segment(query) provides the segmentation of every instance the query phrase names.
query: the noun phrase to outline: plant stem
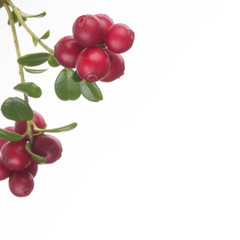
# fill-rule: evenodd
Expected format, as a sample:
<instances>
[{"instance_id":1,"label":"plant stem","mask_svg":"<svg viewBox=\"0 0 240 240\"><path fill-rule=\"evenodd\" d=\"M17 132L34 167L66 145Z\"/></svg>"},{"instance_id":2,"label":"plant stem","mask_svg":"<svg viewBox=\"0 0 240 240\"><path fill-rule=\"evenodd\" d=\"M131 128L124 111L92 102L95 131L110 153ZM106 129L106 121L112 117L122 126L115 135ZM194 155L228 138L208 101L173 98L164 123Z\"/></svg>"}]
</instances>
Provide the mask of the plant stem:
<instances>
[{"instance_id":1,"label":"plant stem","mask_svg":"<svg viewBox=\"0 0 240 240\"><path fill-rule=\"evenodd\" d=\"M6 0L13 10L17 17L19 21L26 30L36 41L37 42L46 50L52 55L54 54L54 50L49 47L41 41L41 39L37 37L37 35L33 33L31 29L27 26L22 17L20 13L20 12L19 8L18 8L13 4L11 0Z\"/></svg>"},{"instance_id":2,"label":"plant stem","mask_svg":"<svg viewBox=\"0 0 240 240\"><path fill-rule=\"evenodd\" d=\"M16 29L14 23L13 16L8 5L4 0L3 3L3 4L7 12L9 19L10 24L12 31L15 47L18 59L20 57L21 57L20 49L17 36ZM18 64L19 68L19 73L21 80L22 83L25 82L24 74L23 70L23 66L20 64ZM24 99L28 104L28 97L25 93L24 95Z\"/></svg>"}]
</instances>

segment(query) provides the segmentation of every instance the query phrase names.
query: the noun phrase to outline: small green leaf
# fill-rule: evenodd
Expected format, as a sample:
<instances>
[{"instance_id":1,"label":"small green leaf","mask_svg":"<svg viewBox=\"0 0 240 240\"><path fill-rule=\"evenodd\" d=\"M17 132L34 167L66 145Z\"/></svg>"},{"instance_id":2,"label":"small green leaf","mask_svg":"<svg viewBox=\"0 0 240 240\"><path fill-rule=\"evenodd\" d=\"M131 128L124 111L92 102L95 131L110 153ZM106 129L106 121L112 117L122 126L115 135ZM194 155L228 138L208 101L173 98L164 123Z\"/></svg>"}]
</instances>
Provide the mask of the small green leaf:
<instances>
[{"instance_id":1,"label":"small green leaf","mask_svg":"<svg viewBox=\"0 0 240 240\"><path fill-rule=\"evenodd\" d=\"M74 123L64 126L58 128L48 129L40 129L34 126L34 130L40 132L50 132L54 133L61 132L69 131L77 127L77 123L75 121Z\"/></svg>"},{"instance_id":2,"label":"small green leaf","mask_svg":"<svg viewBox=\"0 0 240 240\"><path fill-rule=\"evenodd\" d=\"M14 11L10 12L12 13L12 15L14 23L17 23L18 21L18 19ZM8 20L8 25L10 25L10 20Z\"/></svg>"},{"instance_id":3,"label":"small green leaf","mask_svg":"<svg viewBox=\"0 0 240 240\"><path fill-rule=\"evenodd\" d=\"M84 80L79 83L80 84L80 88L83 96L88 100L93 102L97 102L103 99L102 93L101 92L96 83L91 83Z\"/></svg>"},{"instance_id":4,"label":"small green leaf","mask_svg":"<svg viewBox=\"0 0 240 240\"><path fill-rule=\"evenodd\" d=\"M21 135L17 133L10 131L9 131L5 129L0 128L0 138L7 141L21 141L19 140L23 139L24 136Z\"/></svg>"},{"instance_id":5,"label":"small green leaf","mask_svg":"<svg viewBox=\"0 0 240 240\"><path fill-rule=\"evenodd\" d=\"M32 41L35 47L37 46L37 42L35 38L32 37Z\"/></svg>"},{"instance_id":6,"label":"small green leaf","mask_svg":"<svg viewBox=\"0 0 240 240\"><path fill-rule=\"evenodd\" d=\"M4 7L3 6L2 2L0 0L0 8Z\"/></svg>"},{"instance_id":7,"label":"small green leaf","mask_svg":"<svg viewBox=\"0 0 240 240\"><path fill-rule=\"evenodd\" d=\"M73 70L68 68L64 68L59 74L55 82L55 92L59 99L63 100L64 101L71 100L75 100L79 98L81 94L79 83L75 82L72 78L72 76L74 72Z\"/></svg>"},{"instance_id":8,"label":"small green leaf","mask_svg":"<svg viewBox=\"0 0 240 240\"><path fill-rule=\"evenodd\" d=\"M48 70L49 69L32 69L24 67L24 70L29 73L36 74L42 73Z\"/></svg>"},{"instance_id":9,"label":"small green leaf","mask_svg":"<svg viewBox=\"0 0 240 240\"><path fill-rule=\"evenodd\" d=\"M50 30L46 31L40 39L47 39L50 35Z\"/></svg>"},{"instance_id":10,"label":"small green leaf","mask_svg":"<svg viewBox=\"0 0 240 240\"><path fill-rule=\"evenodd\" d=\"M79 77L78 73L75 71L74 72L72 76L72 79L77 82L79 82L83 80L83 79Z\"/></svg>"},{"instance_id":11,"label":"small green leaf","mask_svg":"<svg viewBox=\"0 0 240 240\"><path fill-rule=\"evenodd\" d=\"M43 12L39 14L34 15L25 13L21 11L20 12L21 16L24 18L37 18L44 17L46 14L46 12Z\"/></svg>"},{"instance_id":12,"label":"small green leaf","mask_svg":"<svg viewBox=\"0 0 240 240\"><path fill-rule=\"evenodd\" d=\"M60 65L54 57L55 56L50 55L49 59L48 60L48 64L52 67L56 67L60 66Z\"/></svg>"},{"instance_id":13,"label":"small green leaf","mask_svg":"<svg viewBox=\"0 0 240 240\"><path fill-rule=\"evenodd\" d=\"M38 98L42 95L42 91L41 88L34 83L32 82L22 82L24 83L20 83L14 87L14 89L22 92L26 94L31 97Z\"/></svg>"},{"instance_id":14,"label":"small green leaf","mask_svg":"<svg viewBox=\"0 0 240 240\"><path fill-rule=\"evenodd\" d=\"M16 121L23 121L32 120L33 118L33 112L31 108L28 103L21 99L17 97L12 98L12 96L4 101L1 107L2 114L8 119Z\"/></svg>"},{"instance_id":15,"label":"small green leaf","mask_svg":"<svg viewBox=\"0 0 240 240\"><path fill-rule=\"evenodd\" d=\"M23 56L22 56L17 60L19 64L26 66L37 66L42 64L47 61L50 55L49 53L41 52L39 53L28 54Z\"/></svg>"},{"instance_id":16,"label":"small green leaf","mask_svg":"<svg viewBox=\"0 0 240 240\"><path fill-rule=\"evenodd\" d=\"M30 142L28 142L25 146L25 147L27 151L32 157L36 162L40 163L44 163L46 162L46 158L38 155L32 152Z\"/></svg>"}]
</instances>

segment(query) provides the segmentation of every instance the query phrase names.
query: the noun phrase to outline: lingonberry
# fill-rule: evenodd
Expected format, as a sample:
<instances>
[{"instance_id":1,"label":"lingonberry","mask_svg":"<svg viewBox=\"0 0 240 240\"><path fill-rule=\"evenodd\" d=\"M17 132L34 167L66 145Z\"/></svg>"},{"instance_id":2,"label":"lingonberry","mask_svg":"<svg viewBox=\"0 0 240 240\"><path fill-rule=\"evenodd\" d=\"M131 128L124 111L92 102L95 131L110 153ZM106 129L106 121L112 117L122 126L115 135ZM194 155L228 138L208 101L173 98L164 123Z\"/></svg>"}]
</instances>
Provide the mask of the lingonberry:
<instances>
[{"instance_id":1,"label":"lingonberry","mask_svg":"<svg viewBox=\"0 0 240 240\"><path fill-rule=\"evenodd\" d=\"M43 129L47 126L46 125L45 121L41 114L34 110L33 113L34 111L34 116L32 120L37 127L41 129ZM15 124L15 131L20 134L24 134L27 130L27 121L16 121ZM32 128L32 132L33 134L38 133L37 131L33 130L33 125Z\"/></svg>"},{"instance_id":2,"label":"lingonberry","mask_svg":"<svg viewBox=\"0 0 240 240\"><path fill-rule=\"evenodd\" d=\"M106 75L109 70L110 66L110 62L108 54L102 49L97 47L93 47L91 48L87 48L85 49L80 53L76 63L76 69L79 76L83 79L89 82L95 82L101 79Z\"/></svg>"},{"instance_id":3,"label":"lingonberry","mask_svg":"<svg viewBox=\"0 0 240 240\"><path fill-rule=\"evenodd\" d=\"M15 128L13 126L9 126L9 127L4 128L9 131L15 132ZM2 139L0 139L0 140L0 151L2 147L7 141Z\"/></svg>"},{"instance_id":4,"label":"lingonberry","mask_svg":"<svg viewBox=\"0 0 240 240\"><path fill-rule=\"evenodd\" d=\"M111 26L108 30L105 35L105 43L109 50L115 53L121 53L125 52L130 49L133 43L135 36L134 32L126 25L124 24L119 23Z\"/></svg>"},{"instance_id":5,"label":"lingonberry","mask_svg":"<svg viewBox=\"0 0 240 240\"><path fill-rule=\"evenodd\" d=\"M100 20L104 30L104 35L110 27L114 24L113 20L106 14L96 14L95 16Z\"/></svg>"},{"instance_id":6,"label":"lingonberry","mask_svg":"<svg viewBox=\"0 0 240 240\"><path fill-rule=\"evenodd\" d=\"M61 65L67 68L74 68L76 63L77 58L79 54L84 48L78 43L76 41L73 36L68 36L61 38L56 44L54 48L54 56L60 65Z\"/></svg>"},{"instance_id":7,"label":"lingonberry","mask_svg":"<svg viewBox=\"0 0 240 240\"><path fill-rule=\"evenodd\" d=\"M48 164L52 163L56 161L61 157L62 151L62 146L60 141L55 137L51 135L43 134L44 135L35 136L32 144L31 147L32 152L43 157L46 157L46 163Z\"/></svg>"},{"instance_id":8,"label":"lingonberry","mask_svg":"<svg viewBox=\"0 0 240 240\"><path fill-rule=\"evenodd\" d=\"M4 166L1 162L1 159L0 162L0 180L3 180L9 177L10 173L10 170Z\"/></svg>"},{"instance_id":9,"label":"lingonberry","mask_svg":"<svg viewBox=\"0 0 240 240\"><path fill-rule=\"evenodd\" d=\"M1 150L2 164L10 170L15 171L23 170L25 168L30 164L31 160L32 159L30 154L27 152L25 148L26 142L25 140L20 140L22 141L12 142L8 142L5 144L4 145Z\"/></svg>"},{"instance_id":10,"label":"lingonberry","mask_svg":"<svg viewBox=\"0 0 240 240\"><path fill-rule=\"evenodd\" d=\"M15 196L20 197L24 197L29 195L32 191L34 187L34 182L32 174L31 174L28 172L23 171L19 171L17 172L13 172L10 174L9 181L9 187L11 191Z\"/></svg>"},{"instance_id":11,"label":"lingonberry","mask_svg":"<svg viewBox=\"0 0 240 240\"><path fill-rule=\"evenodd\" d=\"M31 173L33 177L35 177L37 173L38 169L38 163L33 160L32 160L29 166L22 171L25 171Z\"/></svg>"},{"instance_id":12,"label":"lingonberry","mask_svg":"<svg viewBox=\"0 0 240 240\"><path fill-rule=\"evenodd\" d=\"M115 80L122 76L124 74L125 66L124 60L122 56L119 54L113 53L108 50L106 51L109 56L110 60L110 68L107 74L101 81L106 82L110 82Z\"/></svg>"},{"instance_id":13,"label":"lingonberry","mask_svg":"<svg viewBox=\"0 0 240 240\"><path fill-rule=\"evenodd\" d=\"M74 38L75 38L78 43L84 47L92 47L103 42L104 34L104 30L100 20L95 16L90 14L86 14L88 15L83 15L77 18L74 23L72 29Z\"/></svg>"}]
</instances>

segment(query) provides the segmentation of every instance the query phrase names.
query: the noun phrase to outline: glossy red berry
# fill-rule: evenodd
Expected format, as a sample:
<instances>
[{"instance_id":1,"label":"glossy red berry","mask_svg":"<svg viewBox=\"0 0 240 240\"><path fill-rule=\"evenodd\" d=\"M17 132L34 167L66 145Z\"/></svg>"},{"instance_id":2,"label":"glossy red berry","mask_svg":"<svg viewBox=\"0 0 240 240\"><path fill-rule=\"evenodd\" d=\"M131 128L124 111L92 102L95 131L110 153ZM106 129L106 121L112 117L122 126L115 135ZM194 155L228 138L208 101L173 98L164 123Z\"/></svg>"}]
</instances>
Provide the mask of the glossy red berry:
<instances>
[{"instance_id":1,"label":"glossy red berry","mask_svg":"<svg viewBox=\"0 0 240 240\"><path fill-rule=\"evenodd\" d=\"M55 137L51 135L42 134L44 135L35 136L32 144L31 147L32 152L40 156L45 157L46 157L46 163L48 164L52 163L56 161L61 157L62 151L62 146L60 141Z\"/></svg>"},{"instance_id":2,"label":"glossy red berry","mask_svg":"<svg viewBox=\"0 0 240 240\"><path fill-rule=\"evenodd\" d=\"M115 53L121 53L125 52L130 49L133 43L135 38L135 34L134 33L127 25L118 23L120 24L115 24L111 26L108 30L105 35L105 43L109 50Z\"/></svg>"},{"instance_id":3,"label":"glossy red berry","mask_svg":"<svg viewBox=\"0 0 240 240\"><path fill-rule=\"evenodd\" d=\"M104 35L110 27L114 24L113 20L106 14L96 14L95 16L99 19L102 25L104 30Z\"/></svg>"},{"instance_id":4,"label":"glossy red berry","mask_svg":"<svg viewBox=\"0 0 240 240\"><path fill-rule=\"evenodd\" d=\"M67 68L74 68L76 63L77 58L79 54L84 48L78 43L76 41L73 36L68 36L61 38L56 44L54 48L54 56L60 65L61 65Z\"/></svg>"},{"instance_id":5,"label":"glossy red berry","mask_svg":"<svg viewBox=\"0 0 240 240\"><path fill-rule=\"evenodd\" d=\"M10 170L15 171L23 170L25 168L30 164L32 158L31 158L30 154L26 151L25 147L26 143L25 140L20 140L22 141L12 142L7 142L3 147L1 150L2 164Z\"/></svg>"},{"instance_id":6,"label":"glossy red berry","mask_svg":"<svg viewBox=\"0 0 240 240\"><path fill-rule=\"evenodd\" d=\"M0 151L3 146L7 141L2 139L0 139ZM13 126L9 126L9 127L4 128L9 131L15 132L15 128Z\"/></svg>"},{"instance_id":7,"label":"glossy red berry","mask_svg":"<svg viewBox=\"0 0 240 240\"><path fill-rule=\"evenodd\" d=\"M109 51L107 51L108 56L109 54L110 62L110 68L107 74L101 81L106 82L110 82L115 80L119 78L124 74L125 66L124 60L122 56L119 54L113 53Z\"/></svg>"},{"instance_id":8,"label":"glossy red berry","mask_svg":"<svg viewBox=\"0 0 240 240\"><path fill-rule=\"evenodd\" d=\"M0 180L3 180L9 177L10 175L10 170L4 166L1 162L1 159L0 162Z\"/></svg>"},{"instance_id":9,"label":"glossy red berry","mask_svg":"<svg viewBox=\"0 0 240 240\"><path fill-rule=\"evenodd\" d=\"M110 62L108 54L102 49L97 47L93 47L91 48L87 48L85 49L80 53L76 63L76 69L79 76L83 79L89 82L95 82L101 79L106 75L109 70L110 66Z\"/></svg>"},{"instance_id":10,"label":"glossy red berry","mask_svg":"<svg viewBox=\"0 0 240 240\"><path fill-rule=\"evenodd\" d=\"M33 160L32 160L29 166L22 171L25 171L31 173L33 177L35 177L37 173L38 169L38 163Z\"/></svg>"},{"instance_id":11,"label":"glossy red berry","mask_svg":"<svg viewBox=\"0 0 240 240\"><path fill-rule=\"evenodd\" d=\"M33 113L34 111L34 116L32 121L33 121L38 128L43 129L46 127L46 124L44 119L41 114L34 110ZM16 121L15 124L15 131L20 134L24 134L27 130L27 121ZM32 128L32 132L34 133L34 134L39 132L33 130L33 125Z\"/></svg>"},{"instance_id":12,"label":"glossy red berry","mask_svg":"<svg viewBox=\"0 0 240 240\"><path fill-rule=\"evenodd\" d=\"M12 172L9 178L9 187L11 191L15 196L20 197L24 197L29 195L32 191L34 187L34 183L33 176L28 172L21 171L17 172Z\"/></svg>"},{"instance_id":13,"label":"glossy red berry","mask_svg":"<svg viewBox=\"0 0 240 240\"><path fill-rule=\"evenodd\" d=\"M85 15L83 15L77 18L74 23L72 28L73 34L74 37L77 42L84 47L93 47L103 42L104 36L104 30L102 25L100 21L96 16L89 14Z\"/></svg>"}]
</instances>

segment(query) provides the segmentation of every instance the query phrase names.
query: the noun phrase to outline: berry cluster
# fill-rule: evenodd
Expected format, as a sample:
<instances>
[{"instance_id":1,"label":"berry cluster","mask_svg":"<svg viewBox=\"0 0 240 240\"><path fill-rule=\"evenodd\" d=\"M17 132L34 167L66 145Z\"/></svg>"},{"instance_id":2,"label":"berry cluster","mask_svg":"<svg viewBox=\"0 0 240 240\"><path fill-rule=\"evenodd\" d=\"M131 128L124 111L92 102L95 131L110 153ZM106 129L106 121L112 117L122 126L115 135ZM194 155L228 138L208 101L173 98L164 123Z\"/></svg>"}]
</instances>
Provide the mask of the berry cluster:
<instances>
[{"instance_id":1,"label":"berry cluster","mask_svg":"<svg viewBox=\"0 0 240 240\"><path fill-rule=\"evenodd\" d=\"M77 18L72 26L73 36L67 36L60 39L56 44L54 48L54 56L59 64L67 68L75 68L80 78L90 82L102 81L103 82L110 82L117 79L124 74L125 66L124 59L120 54L130 49L134 40L134 33L127 25L119 23L115 25L113 21L107 14L98 14L94 15L88 14L87 15L83 15Z\"/></svg>"},{"instance_id":2,"label":"berry cluster","mask_svg":"<svg viewBox=\"0 0 240 240\"><path fill-rule=\"evenodd\" d=\"M8 127L4 129L24 135L23 139L19 141L6 141L0 138L0 180L3 180L9 177L9 187L12 193L16 196L21 197L28 196L32 191L34 186L34 182L33 178L37 175L38 167L39 163L35 161L26 149L26 145L29 141L29 137L30 136L26 135L27 129L27 121L16 121L14 127ZM31 125L33 137L31 145L31 151L35 154L42 157L46 158L45 164L49 164L57 161L61 157L62 151L62 146L59 140L55 137L51 135L35 131ZM42 129L46 129L46 124L44 118L36 111L34 111L34 116L32 121L37 128Z\"/></svg>"}]
</instances>

